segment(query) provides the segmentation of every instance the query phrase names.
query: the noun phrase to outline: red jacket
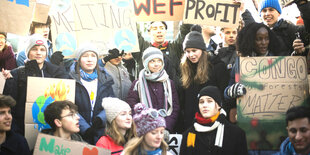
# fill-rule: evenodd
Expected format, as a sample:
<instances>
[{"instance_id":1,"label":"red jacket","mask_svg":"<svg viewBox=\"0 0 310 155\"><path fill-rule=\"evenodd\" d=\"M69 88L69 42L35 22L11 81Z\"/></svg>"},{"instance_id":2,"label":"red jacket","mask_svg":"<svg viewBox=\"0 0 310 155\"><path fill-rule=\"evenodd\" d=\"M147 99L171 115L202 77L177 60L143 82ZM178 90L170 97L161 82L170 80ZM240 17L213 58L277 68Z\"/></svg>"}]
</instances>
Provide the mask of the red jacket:
<instances>
[{"instance_id":1,"label":"red jacket","mask_svg":"<svg viewBox=\"0 0 310 155\"><path fill-rule=\"evenodd\" d=\"M96 144L96 146L106 149L110 150L111 151L111 155L120 155L124 148L124 146L120 146L116 144L115 143L113 139L109 136L105 135L107 136L102 136L98 141Z\"/></svg>"}]
</instances>

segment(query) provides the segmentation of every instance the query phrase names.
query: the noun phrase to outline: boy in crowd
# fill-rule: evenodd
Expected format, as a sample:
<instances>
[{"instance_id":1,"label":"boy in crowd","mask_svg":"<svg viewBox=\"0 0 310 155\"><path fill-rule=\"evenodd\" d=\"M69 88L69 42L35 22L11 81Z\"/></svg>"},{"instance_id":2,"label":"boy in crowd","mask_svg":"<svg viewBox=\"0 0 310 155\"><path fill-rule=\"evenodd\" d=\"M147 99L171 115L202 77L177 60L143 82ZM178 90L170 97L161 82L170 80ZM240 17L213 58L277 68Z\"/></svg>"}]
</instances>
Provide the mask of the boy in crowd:
<instances>
[{"instance_id":1,"label":"boy in crowd","mask_svg":"<svg viewBox=\"0 0 310 155\"><path fill-rule=\"evenodd\" d=\"M0 94L0 154L17 155L30 155L31 153L29 149L28 144L25 138L11 130L12 119L11 108L15 106L16 102L12 97L3 95Z\"/></svg>"},{"instance_id":2,"label":"boy in crowd","mask_svg":"<svg viewBox=\"0 0 310 155\"><path fill-rule=\"evenodd\" d=\"M72 140L84 142L83 141L82 137L77 133L80 131L79 126L79 120L80 118L77 113L77 106L70 101L64 100L66 101L58 101L54 102L47 106L44 112L44 118L47 123L51 126L51 129L47 129L42 131L42 133L44 133L55 136L63 138L68 140Z\"/></svg>"}]
</instances>

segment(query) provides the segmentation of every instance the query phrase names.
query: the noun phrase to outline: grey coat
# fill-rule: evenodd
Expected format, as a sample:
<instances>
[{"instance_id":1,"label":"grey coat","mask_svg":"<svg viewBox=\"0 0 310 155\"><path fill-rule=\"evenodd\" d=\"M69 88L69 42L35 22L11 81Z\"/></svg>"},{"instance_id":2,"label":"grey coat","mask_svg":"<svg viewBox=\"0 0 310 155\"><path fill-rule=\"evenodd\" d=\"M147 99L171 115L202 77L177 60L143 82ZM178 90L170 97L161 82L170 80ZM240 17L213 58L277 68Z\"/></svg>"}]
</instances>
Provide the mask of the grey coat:
<instances>
[{"instance_id":1,"label":"grey coat","mask_svg":"<svg viewBox=\"0 0 310 155\"><path fill-rule=\"evenodd\" d=\"M130 77L128 72L126 68L121 64L120 64L117 66L114 65L109 62L108 61L105 65L105 67L109 75L110 74L112 76L114 83L112 86L114 93L116 97L122 100L126 100L128 93L129 90L131 86L132 82L130 81Z\"/></svg>"}]
</instances>

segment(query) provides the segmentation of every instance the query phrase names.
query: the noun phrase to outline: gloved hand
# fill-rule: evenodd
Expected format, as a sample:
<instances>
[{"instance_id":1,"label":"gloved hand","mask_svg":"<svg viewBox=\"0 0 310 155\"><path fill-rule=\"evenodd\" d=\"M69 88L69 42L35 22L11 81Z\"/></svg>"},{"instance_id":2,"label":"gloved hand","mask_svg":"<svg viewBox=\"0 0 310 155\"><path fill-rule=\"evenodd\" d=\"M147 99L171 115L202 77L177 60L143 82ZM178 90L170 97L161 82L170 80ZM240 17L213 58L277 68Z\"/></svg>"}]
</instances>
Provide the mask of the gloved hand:
<instances>
[{"instance_id":1,"label":"gloved hand","mask_svg":"<svg viewBox=\"0 0 310 155\"><path fill-rule=\"evenodd\" d=\"M63 56L61 51L57 51L53 53L50 60L51 62L52 63L56 65L60 65L63 61L64 56Z\"/></svg>"},{"instance_id":2,"label":"gloved hand","mask_svg":"<svg viewBox=\"0 0 310 155\"><path fill-rule=\"evenodd\" d=\"M165 129L164 132L164 139L167 144L168 144L169 140L169 135L170 135L169 131Z\"/></svg>"},{"instance_id":3,"label":"gloved hand","mask_svg":"<svg viewBox=\"0 0 310 155\"><path fill-rule=\"evenodd\" d=\"M36 60L30 60L26 62L25 65L25 70L28 76L29 75L34 76L41 77L42 75L41 71Z\"/></svg>"},{"instance_id":4,"label":"gloved hand","mask_svg":"<svg viewBox=\"0 0 310 155\"><path fill-rule=\"evenodd\" d=\"M118 49L114 48L114 49L107 51L110 53L108 55L103 58L104 62L107 62L111 60L111 59L118 58L118 57L123 55L124 54L124 50L123 49L120 54L120 51Z\"/></svg>"},{"instance_id":5,"label":"gloved hand","mask_svg":"<svg viewBox=\"0 0 310 155\"><path fill-rule=\"evenodd\" d=\"M99 117L97 117L93 120L92 125L92 127L98 129L104 127L104 125L102 121Z\"/></svg>"},{"instance_id":6,"label":"gloved hand","mask_svg":"<svg viewBox=\"0 0 310 155\"><path fill-rule=\"evenodd\" d=\"M246 89L244 85L240 83L236 83L232 85L227 91L227 95L231 97L232 98L234 98L242 96L246 94Z\"/></svg>"}]
</instances>

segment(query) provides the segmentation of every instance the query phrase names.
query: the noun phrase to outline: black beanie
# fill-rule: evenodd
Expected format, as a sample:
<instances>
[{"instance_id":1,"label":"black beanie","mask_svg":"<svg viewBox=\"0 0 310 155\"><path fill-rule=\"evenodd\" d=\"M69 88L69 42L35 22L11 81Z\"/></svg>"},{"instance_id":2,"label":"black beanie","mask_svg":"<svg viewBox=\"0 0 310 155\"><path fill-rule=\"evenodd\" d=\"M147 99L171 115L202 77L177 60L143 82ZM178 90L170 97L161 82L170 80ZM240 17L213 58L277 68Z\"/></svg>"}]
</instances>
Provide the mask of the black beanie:
<instances>
[{"instance_id":1,"label":"black beanie","mask_svg":"<svg viewBox=\"0 0 310 155\"><path fill-rule=\"evenodd\" d=\"M196 31L191 31L193 32L190 32L186 35L184 40L183 43L183 50L185 50L187 48L195 48L200 49L204 51L206 51L206 45L202 36L202 34Z\"/></svg>"},{"instance_id":2,"label":"black beanie","mask_svg":"<svg viewBox=\"0 0 310 155\"><path fill-rule=\"evenodd\" d=\"M222 102L220 93L219 89L215 86L207 86L203 88L202 88L199 93L198 95L198 99L200 99L201 96L209 96L213 98L218 105L222 107Z\"/></svg>"}]
</instances>

